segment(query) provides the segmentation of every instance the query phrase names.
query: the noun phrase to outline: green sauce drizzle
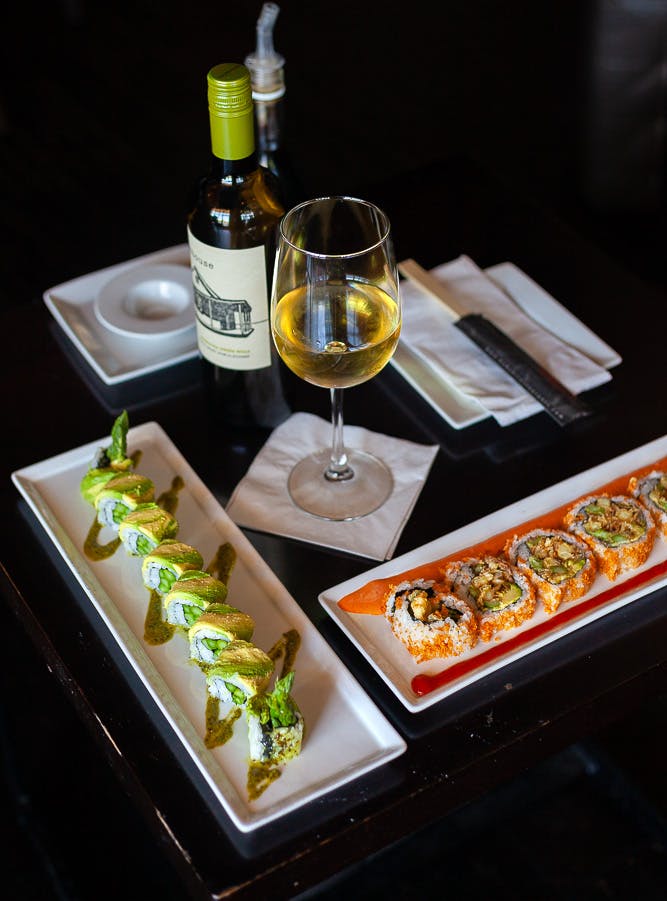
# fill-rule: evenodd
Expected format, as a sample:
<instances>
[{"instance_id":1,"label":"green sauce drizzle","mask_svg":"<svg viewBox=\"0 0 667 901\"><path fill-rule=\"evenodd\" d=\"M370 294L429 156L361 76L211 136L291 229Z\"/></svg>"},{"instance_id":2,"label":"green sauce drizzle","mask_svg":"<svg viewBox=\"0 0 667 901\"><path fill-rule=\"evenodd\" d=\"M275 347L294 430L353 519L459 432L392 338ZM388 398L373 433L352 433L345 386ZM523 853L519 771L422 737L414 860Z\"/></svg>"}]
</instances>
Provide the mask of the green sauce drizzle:
<instances>
[{"instance_id":1,"label":"green sauce drizzle","mask_svg":"<svg viewBox=\"0 0 667 901\"><path fill-rule=\"evenodd\" d=\"M90 528L84 543L84 553L90 560L99 561L111 557L121 544L121 540L117 537L105 544L99 544L98 539L101 529L104 527L95 519Z\"/></svg>"},{"instance_id":2,"label":"green sauce drizzle","mask_svg":"<svg viewBox=\"0 0 667 901\"><path fill-rule=\"evenodd\" d=\"M178 495L185 485L184 480L179 476L175 476L172 480L170 488L162 493L158 498L156 503L161 507L172 515L175 515L179 500Z\"/></svg>"},{"instance_id":3,"label":"green sauce drizzle","mask_svg":"<svg viewBox=\"0 0 667 901\"><path fill-rule=\"evenodd\" d=\"M235 549L230 542L224 542L218 549L214 558L208 566L206 570L209 574L217 578L223 583L228 584L237 557Z\"/></svg>"},{"instance_id":4,"label":"green sauce drizzle","mask_svg":"<svg viewBox=\"0 0 667 901\"><path fill-rule=\"evenodd\" d=\"M252 762L249 767L247 781L247 789L249 800L256 800L281 774L281 769L270 764L258 762Z\"/></svg>"},{"instance_id":5,"label":"green sauce drizzle","mask_svg":"<svg viewBox=\"0 0 667 901\"><path fill-rule=\"evenodd\" d=\"M219 699L209 695L207 699L205 718L206 720L206 729L204 740L206 747L210 749L223 745L232 737L234 724L241 714L241 708L237 707L233 707L225 717L220 718L219 713L220 703Z\"/></svg>"},{"instance_id":6,"label":"green sauce drizzle","mask_svg":"<svg viewBox=\"0 0 667 901\"><path fill-rule=\"evenodd\" d=\"M153 589L150 593L150 597L144 625L144 639L148 644L156 646L166 643L170 640L176 631L176 627L171 624L164 621L162 617L162 599L160 594Z\"/></svg>"},{"instance_id":7,"label":"green sauce drizzle","mask_svg":"<svg viewBox=\"0 0 667 901\"><path fill-rule=\"evenodd\" d=\"M280 678L282 678L293 669L296 656L300 646L301 641L300 636L297 630L291 629L283 634L281 637L267 653L270 658L275 662L284 654L284 658Z\"/></svg>"}]
</instances>

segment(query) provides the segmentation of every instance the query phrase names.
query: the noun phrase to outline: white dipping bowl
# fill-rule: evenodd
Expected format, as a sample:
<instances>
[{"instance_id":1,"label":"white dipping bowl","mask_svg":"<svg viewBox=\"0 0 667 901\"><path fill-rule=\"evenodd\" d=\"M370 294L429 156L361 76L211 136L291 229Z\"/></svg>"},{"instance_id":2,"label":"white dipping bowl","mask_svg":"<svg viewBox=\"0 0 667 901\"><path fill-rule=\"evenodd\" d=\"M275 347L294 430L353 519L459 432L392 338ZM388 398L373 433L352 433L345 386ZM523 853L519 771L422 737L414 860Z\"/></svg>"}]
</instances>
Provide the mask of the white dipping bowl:
<instances>
[{"instance_id":1,"label":"white dipping bowl","mask_svg":"<svg viewBox=\"0 0 667 901\"><path fill-rule=\"evenodd\" d=\"M100 289L94 301L95 315L104 327L119 334L147 339L168 337L194 329L195 319L191 271L189 267L177 264L161 264L134 267L109 280Z\"/></svg>"}]
</instances>

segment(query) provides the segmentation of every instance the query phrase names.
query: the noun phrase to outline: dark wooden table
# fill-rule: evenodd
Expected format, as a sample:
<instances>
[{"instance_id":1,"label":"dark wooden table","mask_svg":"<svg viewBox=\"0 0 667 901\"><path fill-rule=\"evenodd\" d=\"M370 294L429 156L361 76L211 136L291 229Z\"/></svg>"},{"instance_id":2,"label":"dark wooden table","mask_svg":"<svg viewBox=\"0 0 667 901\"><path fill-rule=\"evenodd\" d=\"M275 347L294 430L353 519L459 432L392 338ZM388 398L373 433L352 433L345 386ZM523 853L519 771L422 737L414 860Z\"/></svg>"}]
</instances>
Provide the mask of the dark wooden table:
<instances>
[{"instance_id":1,"label":"dark wooden table","mask_svg":"<svg viewBox=\"0 0 667 901\"><path fill-rule=\"evenodd\" d=\"M222 815L140 683L127 672L111 637L10 480L10 472L106 435L117 411L127 407L132 424L157 420L223 505L266 436L240 438L217 431L203 398L197 365L186 364L113 390L104 386L80 359L38 297L3 312L1 321L4 442L2 461L2 597L100 743L100 748L178 871L191 897L289 898L517 775L551 753L623 716L648 695L667 688L667 590L658 590L522 659L419 714L409 714L319 606L317 593L373 566L373 561L274 536L248 532L250 539L319 630L407 741L407 752L382 768L255 832L242 836ZM466 252L481 266L512 260L623 355L612 382L587 394L595 415L563 430L544 413L504 430L490 419L459 432L447 426L389 366L375 380L348 392L345 422L440 447L431 474L397 546L396 556L504 506L667 433L667 407L664 402L664 299L559 223L462 161L450 161L369 189L366 196L384 206L393 222L398 257L414 256L427 268ZM327 416L327 393L287 379L293 407Z\"/></svg>"}]
</instances>

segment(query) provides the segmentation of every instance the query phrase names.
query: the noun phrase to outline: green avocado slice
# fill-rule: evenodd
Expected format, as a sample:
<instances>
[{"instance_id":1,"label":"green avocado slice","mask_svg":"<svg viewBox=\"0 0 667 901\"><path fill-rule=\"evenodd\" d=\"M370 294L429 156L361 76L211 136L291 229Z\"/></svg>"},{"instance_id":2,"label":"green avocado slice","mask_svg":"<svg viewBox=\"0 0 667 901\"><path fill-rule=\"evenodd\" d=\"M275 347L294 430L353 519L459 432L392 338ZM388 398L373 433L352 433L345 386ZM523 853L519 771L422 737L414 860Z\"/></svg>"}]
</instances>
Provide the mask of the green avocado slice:
<instances>
[{"instance_id":1,"label":"green avocado slice","mask_svg":"<svg viewBox=\"0 0 667 901\"><path fill-rule=\"evenodd\" d=\"M522 592L520 587L515 583L511 583L503 592L501 595L492 601L484 602L484 608L492 610L497 610L506 608L520 599Z\"/></svg>"}]
</instances>

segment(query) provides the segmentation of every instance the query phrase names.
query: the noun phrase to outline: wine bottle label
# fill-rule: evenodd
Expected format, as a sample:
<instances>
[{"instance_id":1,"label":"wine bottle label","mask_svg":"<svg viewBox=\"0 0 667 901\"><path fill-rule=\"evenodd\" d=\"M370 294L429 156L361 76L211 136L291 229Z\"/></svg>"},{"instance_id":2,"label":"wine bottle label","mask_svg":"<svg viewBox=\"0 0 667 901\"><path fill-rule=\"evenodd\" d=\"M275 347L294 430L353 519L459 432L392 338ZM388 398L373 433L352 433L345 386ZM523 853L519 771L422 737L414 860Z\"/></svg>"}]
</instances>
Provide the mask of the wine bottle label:
<instances>
[{"instance_id":1,"label":"wine bottle label","mask_svg":"<svg viewBox=\"0 0 667 901\"><path fill-rule=\"evenodd\" d=\"M232 250L213 247L198 240L188 228L188 234L193 282L198 346L202 356L215 365L228 369L241 370L260 369L271 366L271 342L265 256L264 246Z\"/></svg>"}]
</instances>

